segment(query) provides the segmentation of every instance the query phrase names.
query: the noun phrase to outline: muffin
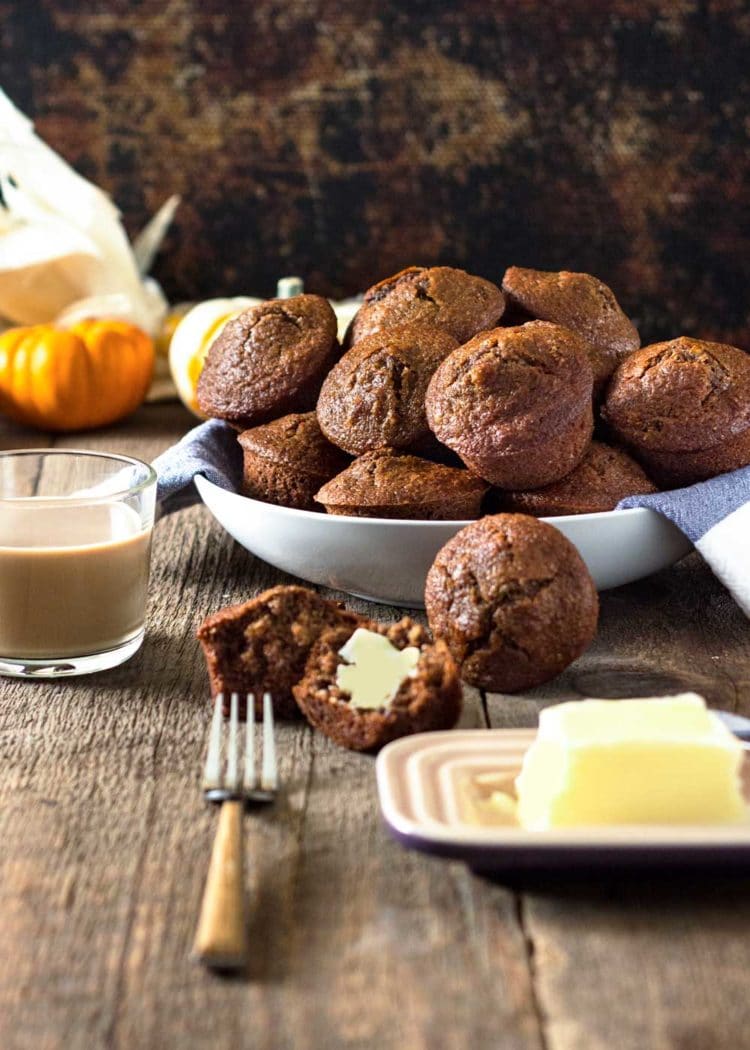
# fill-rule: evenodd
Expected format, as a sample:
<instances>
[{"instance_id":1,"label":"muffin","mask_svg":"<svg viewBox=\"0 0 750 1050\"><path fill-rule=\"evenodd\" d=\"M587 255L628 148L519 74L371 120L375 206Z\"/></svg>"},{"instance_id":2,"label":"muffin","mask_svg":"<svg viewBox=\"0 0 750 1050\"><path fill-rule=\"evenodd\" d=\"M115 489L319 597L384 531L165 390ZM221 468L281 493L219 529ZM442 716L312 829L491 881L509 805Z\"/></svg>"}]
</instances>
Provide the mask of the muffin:
<instances>
[{"instance_id":1,"label":"muffin","mask_svg":"<svg viewBox=\"0 0 750 1050\"><path fill-rule=\"evenodd\" d=\"M426 628L406 618L394 625L388 626L371 622L362 625L368 630L384 636L399 650L414 646L419 650L416 666L409 676L404 678L393 698L382 707L371 709L355 707L352 696L336 682L339 667L346 662L340 651L354 634L350 627L337 627L325 632L315 645L307 662L304 676L294 688L295 699L309 722L341 746L360 751L375 751L396 738L415 733L452 728L459 719L462 703L462 690L457 667L446 645L439 641L433 643Z\"/></svg>"},{"instance_id":2,"label":"muffin","mask_svg":"<svg viewBox=\"0 0 750 1050\"><path fill-rule=\"evenodd\" d=\"M200 408L206 415L223 419L243 430L292 412L302 412L314 408L322 381L338 356L336 317L328 301L320 296L306 294L282 300L273 299L250 308L226 324L209 349L197 387L197 399Z\"/></svg>"},{"instance_id":3,"label":"muffin","mask_svg":"<svg viewBox=\"0 0 750 1050\"><path fill-rule=\"evenodd\" d=\"M360 624L361 618L304 586L280 585L266 591L246 603L224 608L205 619L197 631L207 664L212 696L223 693L227 709L232 691L239 694L244 717L245 694L254 693L256 714L261 718L263 692L271 693L275 715L284 718L296 717L299 713L292 695L292 687L302 676L309 653L320 635L329 628L345 626L351 633Z\"/></svg>"},{"instance_id":4,"label":"muffin","mask_svg":"<svg viewBox=\"0 0 750 1050\"><path fill-rule=\"evenodd\" d=\"M453 352L438 368L429 385L426 397L427 422L439 440L457 453L472 472L503 488L520 489L541 487L558 480L577 467L590 443L593 429L592 393L593 377L585 343L567 328L537 320L515 328L499 328L480 334Z\"/></svg>"},{"instance_id":5,"label":"muffin","mask_svg":"<svg viewBox=\"0 0 750 1050\"><path fill-rule=\"evenodd\" d=\"M410 267L376 284L365 292L363 304L351 322L344 343L348 348L364 337L396 325L418 323L432 324L444 329L461 344L477 333L496 325L503 313L505 301L501 290L489 281L456 268L441 266L429 268Z\"/></svg>"},{"instance_id":6,"label":"muffin","mask_svg":"<svg viewBox=\"0 0 750 1050\"><path fill-rule=\"evenodd\" d=\"M386 449L369 452L354 460L348 468L321 488L315 498L330 514L362 517L433 520L468 520L478 517L483 497L489 486L468 471L431 462L414 456L401 454Z\"/></svg>"},{"instance_id":7,"label":"muffin","mask_svg":"<svg viewBox=\"0 0 750 1050\"><path fill-rule=\"evenodd\" d=\"M674 340L645 347L629 357L618 368L611 381L601 416L621 441L626 444L654 479L665 488L684 486L750 464L750 356L735 347L681 336Z\"/></svg>"},{"instance_id":8,"label":"muffin","mask_svg":"<svg viewBox=\"0 0 750 1050\"><path fill-rule=\"evenodd\" d=\"M317 412L322 431L332 442L354 455L385 447L418 451L429 451L437 448L437 442L428 427L425 410L425 395L428 384L437 367L459 344L445 331L434 326L413 324L398 326L364 337L338 361L324 381L318 401Z\"/></svg>"},{"instance_id":9,"label":"muffin","mask_svg":"<svg viewBox=\"0 0 750 1050\"><path fill-rule=\"evenodd\" d=\"M564 271L550 272L510 266L506 271L502 287L507 298L509 310L521 313L525 319L532 318L552 322L569 328L585 340L594 375L594 390L597 395L601 393L609 377L622 359L641 345L638 331L621 309L611 289L605 284L589 274Z\"/></svg>"},{"instance_id":10,"label":"muffin","mask_svg":"<svg viewBox=\"0 0 750 1050\"><path fill-rule=\"evenodd\" d=\"M554 527L537 519L519 514L501 514L480 519L460 531L439 552L427 576L425 602L429 623L435 637L445 641L459 665L464 681L491 691L512 692L537 686L560 673L587 648L597 631L598 599L594 583L576 548Z\"/></svg>"},{"instance_id":11,"label":"muffin","mask_svg":"<svg viewBox=\"0 0 750 1050\"><path fill-rule=\"evenodd\" d=\"M628 496L656 492L656 488L635 460L622 450L593 440L581 463L566 477L541 489L514 491L498 491L490 495L493 509L523 513L537 517L567 515L612 511L621 500Z\"/></svg>"},{"instance_id":12,"label":"muffin","mask_svg":"<svg viewBox=\"0 0 750 1050\"><path fill-rule=\"evenodd\" d=\"M346 454L326 440L320 429L315 412L292 414L267 424L244 431L238 437L244 456L242 493L252 498L297 509L320 511L320 505L313 499L320 487L346 467L350 460Z\"/></svg>"}]
</instances>

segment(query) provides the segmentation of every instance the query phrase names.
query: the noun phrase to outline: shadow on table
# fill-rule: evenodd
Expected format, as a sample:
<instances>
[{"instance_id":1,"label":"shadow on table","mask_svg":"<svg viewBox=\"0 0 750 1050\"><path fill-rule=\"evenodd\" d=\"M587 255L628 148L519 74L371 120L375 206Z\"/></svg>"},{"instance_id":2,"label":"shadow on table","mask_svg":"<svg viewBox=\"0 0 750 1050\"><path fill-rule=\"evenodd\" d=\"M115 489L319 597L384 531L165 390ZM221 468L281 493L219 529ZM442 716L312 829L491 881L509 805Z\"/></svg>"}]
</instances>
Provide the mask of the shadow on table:
<instances>
[{"instance_id":1,"label":"shadow on table","mask_svg":"<svg viewBox=\"0 0 750 1050\"><path fill-rule=\"evenodd\" d=\"M611 907L613 903L638 905L648 904L658 907L678 904L682 907L717 907L724 911L747 909L750 913L750 897L748 890L750 866L745 865L729 871L723 866L708 864L699 868L686 869L677 865L664 866L657 871L635 866L624 871L606 872L595 870L572 872L533 872L498 874L474 873L483 882L500 885L512 891L540 898L552 898L559 902L582 903Z\"/></svg>"}]
</instances>

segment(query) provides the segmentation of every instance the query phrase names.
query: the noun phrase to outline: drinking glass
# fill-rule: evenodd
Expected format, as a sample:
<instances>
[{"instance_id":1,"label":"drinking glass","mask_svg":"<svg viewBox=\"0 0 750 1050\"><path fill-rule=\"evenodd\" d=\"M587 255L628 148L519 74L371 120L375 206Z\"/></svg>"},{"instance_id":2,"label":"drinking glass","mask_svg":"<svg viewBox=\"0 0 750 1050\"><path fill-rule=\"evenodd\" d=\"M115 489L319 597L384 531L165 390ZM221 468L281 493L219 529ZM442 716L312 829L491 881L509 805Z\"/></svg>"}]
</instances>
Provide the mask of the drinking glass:
<instances>
[{"instance_id":1,"label":"drinking glass","mask_svg":"<svg viewBox=\"0 0 750 1050\"><path fill-rule=\"evenodd\" d=\"M78 675L118 666L137 651L143 639L156 489L156 473L147 463L125 456L89 450L15 450L0 452L0 674L30 678Z\"/></svg>"}]
</instances>

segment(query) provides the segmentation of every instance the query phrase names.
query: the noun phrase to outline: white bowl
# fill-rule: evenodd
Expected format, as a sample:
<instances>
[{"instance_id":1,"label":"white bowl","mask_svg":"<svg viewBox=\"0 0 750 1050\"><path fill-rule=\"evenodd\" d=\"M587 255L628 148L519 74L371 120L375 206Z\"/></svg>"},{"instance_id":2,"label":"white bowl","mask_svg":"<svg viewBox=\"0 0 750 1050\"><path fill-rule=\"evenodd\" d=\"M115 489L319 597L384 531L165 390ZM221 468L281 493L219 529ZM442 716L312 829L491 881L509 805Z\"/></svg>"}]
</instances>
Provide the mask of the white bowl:
<instances>
[{"instance_id":1,"label":"white bowl","mask_svg":"<svg viewBox=\"0 0 750 1050\"><path fill-rule=\"evenodd\" d=\"M426 574L439 549L469 521L418 521L345 517L292 509L258 501L224 490L199 475L194 479L202 499L214 516L240 545L275 567L309 581L381 603L409 607L422 607ZM691 543L670 521L650 509L639 508L608 512L546 518L578 548L600 591L645 577L676 562L690 550Z\"/></svg>"}]
</instances>

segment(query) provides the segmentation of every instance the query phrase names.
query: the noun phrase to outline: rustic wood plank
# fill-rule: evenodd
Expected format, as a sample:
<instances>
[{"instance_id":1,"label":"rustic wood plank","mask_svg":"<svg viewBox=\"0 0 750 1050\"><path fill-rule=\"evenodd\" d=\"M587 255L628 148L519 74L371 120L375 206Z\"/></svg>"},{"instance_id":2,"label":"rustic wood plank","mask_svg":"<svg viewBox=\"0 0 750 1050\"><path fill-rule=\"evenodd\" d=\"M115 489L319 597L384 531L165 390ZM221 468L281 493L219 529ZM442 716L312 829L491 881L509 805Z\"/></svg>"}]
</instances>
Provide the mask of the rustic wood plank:
<instances>
[{"instance_id":1,"label":"rustic wood plank","mask_svg":"<svg viewBox=\"0 0 750 1050\"><path fill-rule=\"evenodd\" d=\"M100 451L113 451L150 461L167 448L199 421L176 401L144 405L138 412L115 425L104 429L82 433L59 435L55 436L54 445L59 448L82 448Z\"/></svg>"},{"instance_id":2,"label":"rustic wood plank","mask_svg":"<svg viewBox=\"0 0 750 1050\"><path fill-rule=\"evenodd\" d=\"M545 1026L545 1040L550 1050L596 1050L613 1047L622 1050L693 1048L715 1050L746 1045L750 1008L746 992L750 950L750 909L745 878L716 874L697 877L671 872L661 878L637 873L626 879L613 877L549 882L525 896L523 924L530 941L537 993Z\"/></svg>"},{"instance_id":3,"label":"rustic wood plank","mask_svg":"<svg viewBox=\"0 0 750 1050\"><path fill-rule=\"evenodd\" d=\"M13 449L49 448L53 441L52 436L31 428L23 427L0 417L0 451L5 451Z\"/></svg>"},{"instance_id":4,"label":"rustic wood plank","mask_svg":"<svg viewBox=\"0 0 750 1050\"><path fill-rule=\"evenodd\" d=\"M128 947L136 892L141 880L144 853L156 805L157 759L161 735L175 720L170 711L177 697L195 717L180 725L190 758L202 749L205 674L192 639L193 621L204 613L194 606L201 577L214 578L224 588L224 566L217 578L216 556L232 550L232 542L218 533L199 569L193 592L183 586L177 608L174 589L182 574L172 571L170 551L194 556L195 524L189 520L204 512L195 511L158 526L165 543L157 537L148 640L135 660L117 671L72 683L2 683L2 746L5 769L12 773L2 781L2 912L10 917L4 926L0 970L0 1045L12 1046L22 1032L29 1045L101 1046L115 1011L121 980L121 959ZM149 458L176 437L174 420L149 411L139 425L129 423L134 439L125 443L119 434L88 436L87 447L120 448ZM198 763L185 759L193 794ZM78 435L59 442L65 445L85 444ZM186 637L188 674L182 677ZM191 691L191 678L201 684Z\"/></svg>"},{"instance_id":5,"label":"rustic wood plank","mask_svg":"<svg viewBox=\"0 0 750 1050\"><path fill-rule=\"evenodd\" d=\"M298 1021L290 1036L309 1031L310 1047L339 1046L479 1047L492 1045L500 1036L505 1047L539 1046L519 932L514 925L512 896L498 887L484 888L462 866L419 857L387 841L379 822L370 758L338 751L327 741L315 736L310 798L302 842L293 955L302 967L299 977L308 994L301 999Z\"/></svg>"},{"instance_id":6,"label":"rustic wood plank","mask_svg":"<svg viewBox=\"0 0 750 1050\"><path fill-rule=\"evenodd\" d=\"M284 578L235 545L198 506L157 524L146 644L122 669L72 683L0 683L0 1046L5 1050L117 1047L355 1046L593 1048L741 1046L748 1020L743 986L750 961L750 916L741 881L637 878L578 883L558 879L519 893L473 877L462 867L408 853L388 840L378 817L371 759L342 751L300 724L280 727L279 752L288 793L278 811L251 817L247 845L254 953L246 975L230 982L207 974L188 959L215 820L197 791L207 718L205 670L192 632L204 614ZM696 557L657 577L603 596L601 630L590 651L554 683L516 698L487 697L492 725L532 724L541 704L583 694L622 695L691 687L728 709L750 710L748 624ZM53 439L59 445L121 450L149 460L192 424L191 418L176 406L152 406L109 432ZM468 692L467 719L483 724L481 698ZM350 600L349 605L387 619L403 613Z\"/></svg>"},{"instance_id":7,"label":"rustic wood plank","mask_svg":"<svg viewBox=\"0 0 750 1050\"><path fill-rule=\"evenodd\" d=\"M750 1017L750 1005L743 990L750 965L750 913L744 877L623 874L536 879L536 887L518 895L519 924L525 936L546 1046L551 1050L586 1050L694 1047L703 1050L743 1044ZM590 695L620 697L692 689L704 694L713 706L750 713L750 630L746 618L696 554L676 567L647 580L603 595L599 633L590 651L555 681L519 697L487 697L492 726L534 725L539 709L549 703Z\"/></svg>"},{"instance_id":8,"label":"rustic wood plank","mask_svg":"<svg viewBox=\"0 0 750 1050\"><path fill-rule=\"evenodd\" d=\"M283 577L234 544L202 508L197 507L157 523L146 643L134 660L112 672L71 682L0 683L0 1005L0 1047L25 1048L293 1046L478 1046L502 1030L510 1047L540 1047L527 966L511 893L475 881L463 868L411 855L390 842L380 824L371 758L343 752L301 724L279 727L280 770L288 790L277 810L250 818L247 839L253 956L245 978L227 981L206 973L188 959L216 817L197 791L208 715L206 671L193 635L197 622L220 605L243 599ZM87 447L125 451L150 460L191 423L181 409L151 407L120 427L85 437ZM467 721L481 724L484 714L478 694L467 690ZM484 1006L479 1012L466 994L467 980L481 988ZM399 617L403 611L350 603L380 617ZM79 435L57 439L62 448L84 443Z\"/></svg>"}]
</instances>

